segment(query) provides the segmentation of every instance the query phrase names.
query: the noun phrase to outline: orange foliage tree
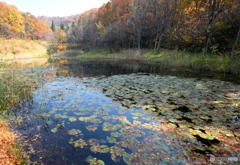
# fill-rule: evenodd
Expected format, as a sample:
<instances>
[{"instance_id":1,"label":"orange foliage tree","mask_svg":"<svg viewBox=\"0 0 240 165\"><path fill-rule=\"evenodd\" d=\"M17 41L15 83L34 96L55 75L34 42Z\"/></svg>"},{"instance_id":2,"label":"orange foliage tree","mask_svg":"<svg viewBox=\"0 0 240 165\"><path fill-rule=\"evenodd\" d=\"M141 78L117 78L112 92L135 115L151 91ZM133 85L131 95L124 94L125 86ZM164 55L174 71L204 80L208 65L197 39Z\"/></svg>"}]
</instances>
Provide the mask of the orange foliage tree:
<instances>
[{"instance_id":1,"label":"orange foliage tree","mask_svg":"<svg viewBox=\"0 0 240 165\"><path fill-rule=\"evenodd\" d=\"M10 37L10 35L21 35L24 33L24 29L23 18L21 14L15 6L6 4L5 2L0 2L0 31L1 35L4 35Z\"/></svg>"},{"instance_id":2,"label":"orange foliage tree","mask_svg":"<svg viewBox=\"0 0 240 165\"><path fill-rule=\"evenodd\" d=\"M46 38L52 33L46 22L42 21L38 19L34 16L29 13L22 13L18 11L17 7L13 6L15 5L10 5L4 2L0 2L0 36L7 37L5 38L18 37L24 37L34 39L42 39Z\"/></svg>"},{"instance_id":3,"label":"orange foliage tree","mask_svg":"<svg viewBox=\"0 0 240 165\"><path fill-rule=\"evenodd\" d=\"M34 16L29 13L23 13L24 20L25 30L25 35L27 38L36 39L40 39L48 37L52 32L48 25L46 24L47 23L38 19Z\"/></svg>"}]
</instances>

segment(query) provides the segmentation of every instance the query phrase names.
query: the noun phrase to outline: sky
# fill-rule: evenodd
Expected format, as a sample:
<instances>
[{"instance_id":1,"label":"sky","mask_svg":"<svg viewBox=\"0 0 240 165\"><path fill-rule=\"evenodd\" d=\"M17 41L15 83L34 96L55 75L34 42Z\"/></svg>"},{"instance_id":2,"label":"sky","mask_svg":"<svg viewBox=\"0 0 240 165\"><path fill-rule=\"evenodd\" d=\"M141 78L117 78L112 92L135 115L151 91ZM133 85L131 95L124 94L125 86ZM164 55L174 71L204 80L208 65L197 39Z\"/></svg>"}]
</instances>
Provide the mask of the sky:
<instances>
[{"instance_id":1,"label":"sky","mask_svg":"<svg viewBox=\"0 0 240 165\"><path fill-rule=\"evenodd\" d=\"M68 16L78 14L80 14L88 10L101 7L104 3L108 2L110 0L0 0L1 1L15 6L22 12L28 12L32 14L37 17L40 16Z\"/></svg>"}]
</instances>

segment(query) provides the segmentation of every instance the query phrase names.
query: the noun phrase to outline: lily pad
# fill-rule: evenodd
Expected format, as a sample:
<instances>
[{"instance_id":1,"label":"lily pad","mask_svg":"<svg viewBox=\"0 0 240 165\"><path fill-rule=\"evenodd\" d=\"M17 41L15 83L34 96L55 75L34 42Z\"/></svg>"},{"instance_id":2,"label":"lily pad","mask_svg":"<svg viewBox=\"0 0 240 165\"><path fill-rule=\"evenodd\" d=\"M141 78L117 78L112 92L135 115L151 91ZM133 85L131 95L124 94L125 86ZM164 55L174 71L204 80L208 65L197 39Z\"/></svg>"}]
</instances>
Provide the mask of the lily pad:
<instances>
[{"instance_id":1,"label":"lily pad","mask_svg":"<svg viewBox=\"0 0 240 165\"><path fill-rule=\"evenodd\" d=\"M78 120L74 117L69 117L69 121L71 121L72 122Z\"/></svg>"},{"instance_id":2,"label":"lily pad","mask_svg":"<svg viewBox=\"0 0 240 165\"><path fill-rule=\"evenodd\" d=\"M98 160L98 159L91 156L88 156L86 159L87 162L91 165L105 165L105 164L102 160Z\"/></svg>"},{"instance_id":3,"label":"lily pad","mask_svg":"<svg viewBox=\"0 0 240 165\"><path fill-rule=\"evenodd\" d=\"M114 137L120 137L121 133L117 132L111 132L111 136Z\"/></svg>"},{"instance_id":4,"label":"lily pad","mask_svg":"<svg viewBox=\"0 0 240 165\"><path fill-rule=\"evenodd\" d=\"M89 145L94 145L92 146L96 145L99 145L99 140L97 139L89 139L88 142Z\"/></svg>"},{"instance_id":5,"label":"lily pad","mask_svg":"<svg viewBox=\"0 0 240 165\"><path fill-rule=\"evenodd\" d=\"M102 153L106 153L110 151L110 148L108 146L104 145L94 145L91 147L90 148L91 151L96 153L97 152Z\"/></svg>"},{"instance_id":6,"label":"lily pad","mask_svg":"<svg viewBox=\"0 0 240 165\"><path fill-rule=\"evenodd\" d=\"M93 125L90 125L85 127L90 131L93 131L93 133L96 129L97 131L97 126Z\"/></svg>"},{"instance_id":7,"label":"lily pad","mask_svg":"<svg viewBox=\"0 0 240 165\"><path fill-rule=\"evenodd\" d=\"M77 129L72 129L68 131L68 134L73 135L82 135L82 131Z\"/></svg>"},{"instance_id":8,"label":"lily pad","mask_svg":"<svg viewBox=\"0 0 240 165\"><path fill-rule=\"evenodd\" d=\"M121 148L117 146L112 146L110 150L110 153L118 156L122 156L124 152L124 149Z\"/></svg>"},{"instance_id":9,"label":"lily pad","mask_svg":"<svg viewBox=\"0 0 240 165\"><path fill-rule=\"evenodd\" d=\"M87 145L87 144L85 140L81 139L78 140L73 142L75 148L76 147L85 148L83 147Z\"/></svg>"},{"instance_id":10,"label":"lily pad","mask_svg":"<svg viewBox=\"0 0 240 165\"><path fill-rule=\"evenodd\" d=\"M55 128L51 129L51 132L56 133L58 130L58 128Z\"/></svg>"},{"instance_id":11,"label":"lily pad","mask_svg":"<svg viewBox=\"0 0 240 165\"><path fill-rule=\"evenodd\" d=\"M112 137L107 137L107 139L106 139L108 143L115 143L116 141L116 139Z\"/></svg>"}]
</instances>

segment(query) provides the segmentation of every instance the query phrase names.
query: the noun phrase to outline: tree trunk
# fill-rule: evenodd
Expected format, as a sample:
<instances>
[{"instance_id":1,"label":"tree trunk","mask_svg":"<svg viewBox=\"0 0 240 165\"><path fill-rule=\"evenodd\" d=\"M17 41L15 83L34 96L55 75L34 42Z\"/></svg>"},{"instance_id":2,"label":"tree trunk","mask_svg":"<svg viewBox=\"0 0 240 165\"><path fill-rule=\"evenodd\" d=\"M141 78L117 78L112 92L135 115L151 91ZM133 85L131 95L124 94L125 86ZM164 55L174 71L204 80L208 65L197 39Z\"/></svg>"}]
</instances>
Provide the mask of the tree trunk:
<instances>
[{"instance_id":1,"label":"tree trunk","mask_svg":"<svg viewBox=\"0 0 240 165\"><path fill-rule=\"evenodd\" d=\"M231 53L231 59L235 58L234 57L234 52L238 42L240 38L240 27L238 31L237 37L233 45Z\"/></svg>"},{"instance_id":2,"label":"tree trunk","mask_svg":"<svg viewBox=\"0 0 240 165\"><path fill-rule=\"evenodd\" d=\"M205 47L203 52L203 56L205 56L208 51L209 47L212 34L212 30L213 22L215 18L216 15L214 13L216 9L217 2L216 1L218 0L210 0L210 11L208 23L207 32L205 44Z\"/></svg>"},{"instance_id":3,"label":"tree trunk","mask_svg":"<svg viewBox=\"0 0 240 165\"><path fill-rule=\"evenodd\" d=\"M160 50L161 43L162 39L162 34L160 34L158 42L157 49L156 51L159 52Z\"/></svg>"}]
</instances>

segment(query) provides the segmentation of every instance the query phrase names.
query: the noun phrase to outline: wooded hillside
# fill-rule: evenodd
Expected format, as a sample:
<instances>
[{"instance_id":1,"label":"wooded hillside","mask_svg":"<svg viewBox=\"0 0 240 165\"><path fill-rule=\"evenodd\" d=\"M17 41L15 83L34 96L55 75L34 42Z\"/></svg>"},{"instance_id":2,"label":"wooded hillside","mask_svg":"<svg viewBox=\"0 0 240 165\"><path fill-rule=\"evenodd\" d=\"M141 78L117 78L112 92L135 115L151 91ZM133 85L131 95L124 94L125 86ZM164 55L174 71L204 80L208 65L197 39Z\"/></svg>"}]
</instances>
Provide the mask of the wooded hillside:
<instances>
[{"instance_id":1,"label":"wooded hillside","mask_svg":"<svg viewBox=\"0 0 240 165\"><path fill-rule=\"evenodd\" d=\"M38 19L34 16L29 13L24 13L19 11L16 6L12 5L10 5L4 2L0 2L0 37L9 38L21 38L40 39L44 39L48 37L52 32L48 25L45 22Z\"/></svg>"},{"instance_id":2,"label":"wooded hillside","mask_svg":"<svg viewBox=\"0 0 240 165\"><path fill-rule=\"evenodd\" d=\"M91 47L106 47L112 50L117 50L121 48L152 48L157 51L163 48L170 49L186 50L192 52L199 52L203 51L205 55L207 52L222 53L229 53L233 50L235 54L239 54L240 20L240 0L111 0L98 9L95 9L84 13L77 19L76 23L73 22L68 33L67 41L74 43L82 43L91 45Z\"/></svg>"}]
</instances>

